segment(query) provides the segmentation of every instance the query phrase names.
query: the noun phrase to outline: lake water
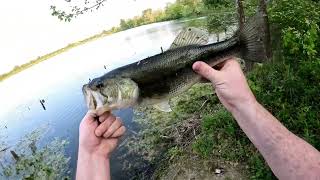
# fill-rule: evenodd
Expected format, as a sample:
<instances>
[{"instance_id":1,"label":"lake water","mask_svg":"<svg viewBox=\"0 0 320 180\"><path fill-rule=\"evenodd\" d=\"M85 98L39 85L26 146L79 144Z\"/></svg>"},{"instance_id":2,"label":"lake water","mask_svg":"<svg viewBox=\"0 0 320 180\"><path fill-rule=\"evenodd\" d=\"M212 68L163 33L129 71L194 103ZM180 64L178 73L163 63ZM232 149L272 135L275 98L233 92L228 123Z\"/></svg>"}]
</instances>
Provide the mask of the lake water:
<instances>
[{"instance_id":1,"label":"lake water","mask_svg":"<svg viewBox=\"0 0 320 180\"><path fill-rule=\"evenodd\" d=\"M42 134L40 139L37 143L37 147L43 147L49 142L58 137L70 141L65 150L66 156L71 157L69 165L73 179L75 173L78 142L78 130L79 124L87 109L85 105L81 89L82 85L88 82L89 78L93 78L101 75L115 68L161 52L161 46L165 51L169 46L183 26L183 22L164 22L144 26L117 33L101 39L86 44L54 57L49 60L32 67L0 83L0 140L3 148L10 147L7 150L2 152L0 162L3 164L10 163L11 155L10 150L15 148L18 142L27 134L44 126L48 129ZM119 149L113 155L111 164L112 168L112 177L115 179L123 179L125 173L121 170L122 160L116 158L124 152ZM121 117L128 129L127 136L137 129L136 125L132 122L133 112L131 108L114 113ZM46 109L45 111L40 102L41 99L45 100L44 104Z\"/></svg>"},{"instance_id":2,"label":"lake water","mask_svg":"<svg viewBox=\"0 0 320 180\"><path fill-rule=\"evenodd\" d=\"M87 109L85 105L81 89L82 85L95 77L99 76L115 68L156 54L161 53L161 46L164 50L168 49L175 37L186 24L185 22L172 21L142 26L108 36L86 44L54 57L49 60L32 67L0 83L0 161L1 165L5 167L7 163L12 163L13 159L10 150L14 150L19 141L23 140L24 136L33 131L46 127L46 131L40 135L40 140L36 142L38 148L44 147L55 138L66 139L69 143L65 149L65 155L71 158L68 164L71 177L74 178L76 168L76 164L78 143L78 130L79 124ZM112 179L128 179L127 175L122 168L124 160L119 158L126 152L125 147L119 147L112 157L111 165ZM125 109L114 113L122 118L128 130L126 136L130 136L131 134L139 129L133 121L133 109ZM45 111L39 100L44 100ZM7 178L1 173L0 178ZM9 147L2 152L1 150Z\"/></svg>"}]
</instances>

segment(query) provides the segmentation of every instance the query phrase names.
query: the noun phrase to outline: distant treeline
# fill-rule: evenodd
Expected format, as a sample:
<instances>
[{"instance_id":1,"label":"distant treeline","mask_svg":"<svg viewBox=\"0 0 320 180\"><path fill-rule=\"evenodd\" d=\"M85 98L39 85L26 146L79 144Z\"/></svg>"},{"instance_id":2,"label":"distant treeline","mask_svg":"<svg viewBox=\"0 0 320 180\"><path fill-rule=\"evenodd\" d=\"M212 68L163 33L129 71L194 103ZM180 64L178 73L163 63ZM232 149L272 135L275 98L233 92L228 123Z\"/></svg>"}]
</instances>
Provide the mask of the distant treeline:
<instances>
[{"instance_id":1,"label":"distant treeline","mask_svg":"<svg viewBox=\"0 0 320 180\"><path fill-rule=\"evenodd\" d=\"M200 16L204 14L204 9L203 2L200 0L178 0L174 3L168 3L164 10L157 10L147 9L143 11L141 16L136 16L130 19L125 20L123 19L120 20L120 25L119 27L115 27L114 29L119 30L124 30L143 25L152 23L177 19L188 17L196 17Z\"/></svg>"}]
</instances>

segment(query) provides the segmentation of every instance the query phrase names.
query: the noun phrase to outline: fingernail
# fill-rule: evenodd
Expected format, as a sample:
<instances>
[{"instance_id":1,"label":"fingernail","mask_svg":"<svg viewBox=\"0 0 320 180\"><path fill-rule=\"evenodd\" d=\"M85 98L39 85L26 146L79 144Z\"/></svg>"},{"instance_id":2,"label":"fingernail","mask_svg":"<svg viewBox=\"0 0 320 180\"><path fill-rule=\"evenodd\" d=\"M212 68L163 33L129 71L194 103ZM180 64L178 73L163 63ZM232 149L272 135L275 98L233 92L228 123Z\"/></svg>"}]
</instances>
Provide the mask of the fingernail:
<instances>
[{"instance_id":1,"label":"fingernail","mask_svg":"<svg viewBox=\"0 0 320 180\"><path fill-rule=\"evenodd\" d=\"M200 62L198 61L194 63L192 67L194 69L192 70L199 71L200 66Z\"/></svg>"}]
</instances>

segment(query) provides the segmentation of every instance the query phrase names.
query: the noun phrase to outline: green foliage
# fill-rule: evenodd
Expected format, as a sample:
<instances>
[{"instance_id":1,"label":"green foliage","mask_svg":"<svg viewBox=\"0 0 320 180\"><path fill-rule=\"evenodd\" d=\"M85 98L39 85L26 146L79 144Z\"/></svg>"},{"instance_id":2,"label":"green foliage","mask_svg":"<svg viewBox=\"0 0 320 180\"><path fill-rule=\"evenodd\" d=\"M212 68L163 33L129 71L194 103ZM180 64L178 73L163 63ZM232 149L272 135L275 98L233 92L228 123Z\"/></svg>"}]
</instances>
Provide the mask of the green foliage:
<instances>
[{"instance_id":1,"label":"green foliage","mask_svg":"<svg viewBox=\"0 0 320 180\"><path fill-rule=\"evenodd\" d=\"M166 5L165 12L166 16L165 18L166 20L177 19L185 17L198 16L202 14L203 10L203 5L201 0L178 0L174 3L170 3Z\"/></svg>"},{"instance_id":2,"label":"green foliage","mask_svg":"<svg viewBox=\"0 0 320 180\"><path fill-rule=\"evenodd\" d=\"M196 17L200 16L204 14L204 8L203 4L201 0L178 0L174 3L168 3L164 10L157 10L147 9L143 11L141 16L135 16L134 18L128 19L126 20L122 19L121 18L119 30L124 30L139 26L156 22L158 22L183 18L192 17Z\"/></svg>"},{"instance_id":3,"label":"green foliage","mask_svg":"<svg viewBox=\"0 0 320 180\"><path fill-rule=\"evenodd\" d=\"M286 60L291 63L295 63L295 58L306 59L312 59L318 56L319 54L318 50L320 46L319 38L320 36L320 32L319 28L320 22L320 2L316 2L309 0L280 0L278 1L273 1L269 9L270 15L270 21L273 25L278 27L281 31L281 37L283 49L282 50Z\"/></svg>"},{"instance_id":4,"label":"green foliage","mask_svg":"<svg viewBox=\"0 0 320 180\"><path fill-rule=\"evenodd\" d=\"M65 158L63 153L65 145L66 145L66 141L62 141L57 139L52 142L43 148L31 154L19 154L19 159L15 163L11 164L4 169L4 174L8 177L27 179L68 179L67 173L68 167L69 158Z\"/></svg>"},{"instance_id":5,"label":"green foliage","mask_svg":"<svg viewBox=\"0 0 320 180\"><path fill-rule=\"evenodd\" d=\"M52 16L56 16L59 20L67 22L68 21L69 22L73 19L80 15L84 14L88 12L92 12L99 9L103 6L106 1L107 0L83 0L82 3L76 2L69 0L65 0L66 6L65 4L66 7L61 9L56 7L55 5L51 5L50 7L51 13Z\"/></svg>"},{"instance_id":6,"label":"green foliage","mask_svg":"<svg viewBox=\"0 0 320 180\"><path fill-rule=\"evenodd\" d=\"M188 114L199 113L203 114L215 112L217 108L216 107L215 105L219 102L218 98L214 94L212 86L208 84L199 84L188 90L188 92L181 95L177 99L173 99L173 103L174 111L173 113L174 117L178 117L182 118L185 117L184 114Z\"/></svg>"},{"instance_id":7,"label":"green foliage","mask_svg":"<svg viewBox=\"0 0 320 180\"><path fill-rule=\"evenodd\" d=\"M37 147L37 143L46 131L46 129L42 127L23 137L18 144L14 148L10 148L10 152L13 157L13 159L9 161L5 162L5 165L1 171L2 171L6 178L15 179L69 179L70 174L68 164L70 159L64 155L65 146L69 143L65 140L55 139L43 147L39 148Z\"/></svg>"},{"instance_id":8,"label":"green foliage","mask_svg":"<svg viewBox=\"0 0 320 180\"><path fill-rule=\"evenodd\" d=\"M183 151L180 147L175 146L171 148L170 148L167 153L167 155L169 158L169 160L171 160L176 157L179 156L181 156Z\"/></svg>"},{"instance_id":9,"label":"green foliage","mask_svg":"<svg viewBox=\"0 0 320 180\"><path fill-rule=\"evenodd\" d=\"M320 71L320 59L307 60L309 61L297 60L295 67L281 63L269 64L256 69L250 76L250 84L258 100L263 104L291 131L306 140L318 149L320 149L320 133L319 135L320 124L319 120L320 114L320 96L319 98L320 79L319 75Z\"/></svg>"},{"instance_id":10,"label":"green foliage","mask_svg":"<svg viewBox=\"0 0 320 180\"><path fill-rule=\"evenodd\" d=\"M203 2L205 6L205 9L207 17L207 27L210 32L218 33L224 31L230 27L231 26L237 23L236 18L236 9L235 2L231 0L204 0Z\"/></svg>"},{"instance_id":11,"label":"green foliage","mask_svg":"<svg viewBox=\"0 0 320 180\"><path fill-rule=\"evenodd\" d=\"M208 8L211 9L215 9L217 7L234 7L235 5L235 1L231 0L203 0L204 5Z\"/></svg>"},{"instance_id":12,"label":"green foliage","mask_svg":"<svg viewBox=\"0 0 320 180\"><path fill-rule=\"evenodd\" d=\"M250 178L252 180L262 180L260 179L267 180L272 180L277 178L272 174L272 173L269 167L268 167L263 159L259 153L260 152L253 152L255 153L251 153L249 158L248 159L248 163L250 167L249 171L252 174Z\"/></svg>"},{"instance_id":13,"label":"green foliage","mask_svg":"<svg viewBox=\"0 0 320 180\"><path fill-rule=\"evenodd\" d=\"M209 155L211 155L214 148L214 143L211 135L207 135L205 134L198 137L198 138L192 145L193 150L200 154L201 156L205 157L209 157Z\"/></svg>"},{"instance_id":14,"label":"green foliage","mask_svg":"<svg viewBox=\"0 0 320 180\"><path fill-rule=\"evenodd\" d=\"M237 6L235 1L233 0L203 0L207 17L207 27L209 31L215 33L219 33L225 31L231 27L232 26L238 25L238 21ZM258 1L256 0L245 0L247 1L243 1L244 10L247 17L249 17L253 16L256 12Z\"/></svg>"},{"instance_id":15,"label":"green foliage","mask_svg":"<svg viewBox=\"0 0 320 180\"><path fill-rule=\"evenodd\" d=\"M230 113L225 110L224 108L219 105L219 110L212 114L207 115L202 118L201 126L201 130L200 138L197 138L194 143L193 149L201 155L207 157L210 155L219 157L226 160L239 161L243 160L245 156L246 147L249 143L245 136L242 132L238 126L236 122L232 117ZM209 144L211 146L206 146Z\"/></svg>"},{"instance_id":16,"label":"green foliage","mask_svg":"<svg viewBox=\"0 0 320 180\"><path fill-rule=\"evenodd\" d=\"M294 28L290 27L283 30L283 35L284 33L283 40L283 45L285 49L288 49L288 54L289 54L295 57L298 55L300 56L302 55L306 57L307 58L314 58L317 53L318 53L316 47L316 43L318 43L319 33L318 35L319 28L317 24L313 23L312 24L308 23L309 29L304 31L300 31Z\"/></svg>"}]
</instances>

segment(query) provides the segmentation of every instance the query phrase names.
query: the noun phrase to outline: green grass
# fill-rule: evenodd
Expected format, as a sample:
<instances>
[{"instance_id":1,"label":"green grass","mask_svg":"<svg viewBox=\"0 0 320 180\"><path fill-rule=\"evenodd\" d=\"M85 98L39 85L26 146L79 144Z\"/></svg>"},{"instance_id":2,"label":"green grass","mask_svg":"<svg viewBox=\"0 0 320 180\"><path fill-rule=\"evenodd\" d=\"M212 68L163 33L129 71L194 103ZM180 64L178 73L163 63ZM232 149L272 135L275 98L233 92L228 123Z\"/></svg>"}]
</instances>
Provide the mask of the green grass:
<instances>
[{"instance_id":1,"label":"green grass","mask_svg":"<svg viewBox=\"0 0 320 180\"><path fill-rule=\"evenodd\" d=\"M272 64L266 64L261 67L257 67L254 71L249 74L248 78L250 85L258 100L271 112L292 132L301 137L316 148L320 150L320 133L319 135L320 124L319 120L320 116L320 99L317 93L320 88L320 80L318 74L320 74L320 64L318 58L310 61L297 63L295 68L280 62ZM244 134L230 114L223 107L213 114L205 115L202 119L201 125L202 129L198 139L193 142L193 148L195 152L204 157L209 158L218 157L226 160L230 160L238 162L244 162L248 165L248 169L252 179L275 179L271 171L259 153Z\"/></svg>"},{"instance_id":2,"label":"green grass","mask_svg":"<svg viewBox=\"0 0 320 180\"><path fill-rule=\"evenodd\" d=\"M247 138L229 112L228 112L222 107L214 114L206 115L202 120L201 124L202 130L198 138L194 140L192 147L194 152L205 158L210 159L214 158L221 159L234 162L246 164L248 167L246 172L243 173L250 174L251 179L274 179L271 171L266 165L264 161L260 155Z\"/></svg>"},{"instance_id":3,"label":"green grass","mask_svg":"<svg viewBox=\"0 0 320 180\"><path fill-rule=\"evenodd\" d=\"M276 179L272 172L258 151L249 140L231 115L219 102L210 85L198 84L183 94L178 97L174 98L171 102L174 111L171 113L162 113L149 108L145 113L143 120L138 120L145 128L141 133L141 139L136 139L132 146L141 146L135 150L151 155L151 151L153 158L149 158L154 164L165 163L170 163L170 159L190 154L190 148L193 153L207 160L214 159L218 159L242 164L248 167L242 172L252 179ZM319 58L307 61L298 61L293 67L283 62L267 63L261 66L257 66L253 71L248 74L248 78L249 84L259 102L261 103L291 131L304 139L316 148L320 150L320 135L319 131L320 127L320 98L317 93L320 88L320 63ZM192 138L184 133L188 131L188 128L195 128L195 134ZM162 161L157 160L160 154ZM165 164L160 167L170 167ZM185 137L185 141L180 139Z\"/></svg>"}]
</instances>

